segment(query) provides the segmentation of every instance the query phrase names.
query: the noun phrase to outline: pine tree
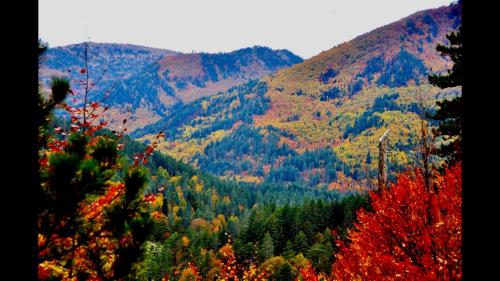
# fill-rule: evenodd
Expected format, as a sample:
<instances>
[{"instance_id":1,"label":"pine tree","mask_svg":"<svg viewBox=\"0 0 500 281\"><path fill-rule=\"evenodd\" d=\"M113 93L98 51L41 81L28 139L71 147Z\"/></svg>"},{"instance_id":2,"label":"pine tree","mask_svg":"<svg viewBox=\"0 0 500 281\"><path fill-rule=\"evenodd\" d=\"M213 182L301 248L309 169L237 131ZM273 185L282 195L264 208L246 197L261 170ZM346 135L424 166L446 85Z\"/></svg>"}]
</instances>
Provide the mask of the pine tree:
<instances>
[{"instance_id":1,"label":"pine tree","mask_svg":"<svg viewBox=\"0 0 500 281\"><path fill-rule=\"evenodd\" d=\"M311 261L313 265L318 271L325 272L329 272L330 270L333 259L333 247L330 241L323 243L318 242L312 245L306 253L306 257Z\"/></svg>"},{"instance_id":2,"label":"pine tree","mask_svg":"<svg viewBox=\"0 0 500 281\"><path fill-rule=\"evenodd\" d=\"M81 115L82 109L71 107L64 103L64 99L71 90L69 82L63 78L53 78L51 85L51 95L47 97L39 92L39 104L36 121L39 128L39 172L40 184L37 192L38 212L38 274L40 280L97 280L122 279L130 275L141 255L142 247L151 225L148 203L143 193L146 182L147 172L144 167L138 165L128 166L121 157L118 150L118 138L113 135L97 135L103 124L93 125L92 120L82 121ZM70 115L72 122L68 132L61 128L50 128L51 112L56 106L66 109ZM87 109L90 113L99 108L98 103L93 103ZM39 55L47 48L39 46ZM82 68L81 73L87 72Z\"/></svg>"},{"instance_id":3,"label":"pine tree","mask_svg":"<svg viewBox=\"0 0 500 281\"><path fill-rule=\"evenodd\" d=\"M301 253L305 254L308 248L308 245L307 238L303 231L301 231L296 235L294 243L295 250L298 252L296 253Z\"/></svg>"},{"instance_id":4,"label":"pine tree","mask_svg":"<svg viewBox=\"0 0 500 281\"><path fill-rule=\"evenodd\" d=\"M270 224L270 234L274 243L274 249L278 252L282 250L283 250L285 241L284 239L283 226L283 222L280 216L275 213L271 218L269 222Z\"/></svg>"},{"instance_id":5,"label":"pine tree","mask_svg":"<svg viewBox=\"0 0 500 281\"><path fill-rule=\"evenodd\" d=\"M293 247L292 243L288 240L286 243L285 247L282 253L282 256L288 259L293 258L296 254Z\"/></svg>"},{"instance_id":6,"label":"pine tree","mask_svg":"<svg viewBox=\"0 0 500 281\"><path fill-rule=\"evenodd\" d=\"M440 122L439 127L433 132L437 136L441 136L444 141L438 149L437 154L445 158L448 164L454 163L462 158L462 131L463 125L462 110L463 106L462 97L461 95L449 100L445 100L437 102L438 110L430 117ZM443 89L444 88L454 87L463 85L463 70L462 33L460 27L457 33L453 32L447 36L451 46L438 45L436 49L444 56L449 56L454 63L452 70L448 70L448 74L444 75L433 75L429 76L430 83Z\"/></svg>"},{"instance_id":7,"label":"pine tree","mask_svg":"<svg viewBox=\"0 0 500 281\"><path fill-rule=\"evenodd\" d=\"M274 253L274 244L271 236L268 231L266 234L265 233L264 238L260 247L259 256L261 261L265 261L270 258L273 257Z\"/></svg>"},{"instance_id":8,"label":"pine tree","mask_svg":"<svg viewBox=\"0 0 500 281\"><path fill-rule=\"evenodd\" d=\"M286 264L279 268L275 275L275 280L278 281L286 281L293 280L292 273L292 269L289 263L286 263Z\"/></svg>"}]
</instances>

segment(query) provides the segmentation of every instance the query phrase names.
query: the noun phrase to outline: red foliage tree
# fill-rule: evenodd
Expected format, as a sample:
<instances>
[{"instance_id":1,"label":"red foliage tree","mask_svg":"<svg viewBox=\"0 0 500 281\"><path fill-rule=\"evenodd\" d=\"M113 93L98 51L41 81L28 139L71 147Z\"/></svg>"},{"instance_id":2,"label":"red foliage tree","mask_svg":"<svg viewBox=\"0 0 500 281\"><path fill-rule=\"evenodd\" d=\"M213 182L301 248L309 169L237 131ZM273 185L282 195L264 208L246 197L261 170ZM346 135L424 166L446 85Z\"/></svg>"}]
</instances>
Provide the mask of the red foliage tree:
<instances>
[{"instance_id":1,"label":"red foliage tree","mask_svg":"<svg viewBox=\"0 0 500 281\"><path fill-rule=\"evenodd\" d=\"M299 274L295 280L296 281L327 281L331 280L331 276L329 276L323 272L317 273L314 267L310 261L308 261L306 267L302 268L299 269Z\"/></svg>"},{"instance_id":2,"label":"red foliage tree","mask_svg":"<svg viewBox=\"0 0 500 281\"><path fill-rule=\"evenodd\" d=\"M371 204L373 212L362 210L358 211L358 221L355 225L355 229L350 230L348 237L351 242L336 255L336 262L333 267L332 274L334 280L460 280L462 276L462 219L461 215L462 195L461 163L447 169L443 174L436 174L427 190L422 172L418 170L400 175L396 183L389 188L380 192L371 194Z\"/></svg>"},{"instance_id":3,"label":"red foliage tree","mask_svg":"<svg viewBox=\"0 0 500 281\"><path fill-rule=\"evenodd\" d=\"M301 268L299 271L299 275L296 279L296 281L315 281L326 280L326 277L323 275L318 275L315 270L313 264L312 266L311 262L308 262L307 266L305 268Z\"/></svg>"},{"instance_id":4,"label":"red foliage tree","mask_svg":"<svg viewBox=\"0 0 500 281\"><path fill-rule=\"evenodd\" d=\"M222 247L219 251L221 255L222 262L219 269L220 271L220 275L217 280L235 280L233 281L239 280L238 274L240 270L238 266L232 245L230 243L230 238L227 244Z\"/></svg>"}]
</instances>

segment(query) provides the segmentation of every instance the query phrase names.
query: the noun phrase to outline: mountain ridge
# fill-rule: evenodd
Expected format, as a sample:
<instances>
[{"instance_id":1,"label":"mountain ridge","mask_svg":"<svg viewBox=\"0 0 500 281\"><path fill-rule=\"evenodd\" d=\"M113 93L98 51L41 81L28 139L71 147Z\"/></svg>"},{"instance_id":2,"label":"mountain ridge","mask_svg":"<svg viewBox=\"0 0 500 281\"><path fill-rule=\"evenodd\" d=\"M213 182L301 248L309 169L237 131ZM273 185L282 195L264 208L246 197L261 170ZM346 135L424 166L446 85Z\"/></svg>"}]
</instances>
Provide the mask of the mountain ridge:
<instances>
[{"instance_id":1,"label":"mountain ridge","mask_svg":"<svg viewBox=\"0 0 500 281\"><path fill-rule=\"evenodd\" d=\"M110 107L108 114L111 127L118 126L124 118L132 119L129 126L131 131L156 121L181 104L191 102L201 97L216 94L253 79L259 78L281 68L303 61L300 57L287 50L274 50L268 47L256 46L241 49L226 53L211 54L207 53L195 53L187 54L166 50L127 44L97 43L87 43L89 56L89 72L91 83L99 79L98 87L92 93L91 100L99 100ZM77 92L83 92L82 81L83 77L78 73L84 64L84 43L49 49L39 71L41 83L47 86L51 75L66 76L70 77ZM101 74L105 72L104 78L99 80ZM82 102L81 94L76 100Z\"/></svg>"},{"instance_id":2,"label":"mountain ridge","mask_svg":"<svg viewBox=\"0 0 500 281\"><path fill-rule=\"evenodd\" d=\"M259 81L186 105L154 124L146 127L134 135L142 140L149 139L148 132L161 131L167 132L167 140L161 147L162 151L211 173L224 177L232 177L247 181L283 180L287 181L304 180L311 185L325 184L334 189L353 189L370 186L376 172L377 139L388 128L393 132L390 137L392 146L390 170L394 171L417 159L420 112L419 100L423 99L431 111L437 99L460 94L460 89L441 90L428 84L427 75L432 72L443 71L450 66L450 62L442 57L435 49L437 44L446 42L445 36L461 23L459 5L455 4L430 10L424 10L359 36L355 40L341 44L312 58L264 77ZM339 165L319 164L321 157ZM253 111L252 104L261 104ZM259 91L263 87L267 88L265 92ZM326 148L331 152L322 152Z\"/></svg>"}]
</instances>

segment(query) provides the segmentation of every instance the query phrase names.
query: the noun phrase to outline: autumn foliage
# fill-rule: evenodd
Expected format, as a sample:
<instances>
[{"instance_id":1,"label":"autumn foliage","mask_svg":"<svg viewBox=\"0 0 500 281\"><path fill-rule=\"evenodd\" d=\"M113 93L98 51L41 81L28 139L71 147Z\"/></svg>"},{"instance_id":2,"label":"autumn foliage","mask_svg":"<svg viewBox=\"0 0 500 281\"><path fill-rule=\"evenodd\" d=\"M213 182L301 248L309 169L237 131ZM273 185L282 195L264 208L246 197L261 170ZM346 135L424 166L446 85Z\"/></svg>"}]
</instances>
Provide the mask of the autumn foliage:
<instances>
[{"instance_id":1,"label":"autumn foliage","mask_svg":"<svg viewBox=\"0 0 500 281\"><path fill-rule=\"evenodd\" d=\"M373 212L361 210L357 213L359 222L355 224L355 228L349 231L349 239L351 243L344 247L337 255L333 270L334 280L461 280L462 274L462 219L461 215L462 199L461 163L449 168L442 174L437 174L431 181L430 187L426 187L424 178L421 172L417 171L400 175L396 183L386 190L371 195L371 204Z\"/></svg>"},{"instance_id":2,"label":"autumn foliage","mask_svg":"<svg viewBox=\"0 0 500 281\"><path fill-rule=\"evenodd\" d=\"M259 268L254 264L251 264L243 273L242 280L245 281L268 281L267 277L269 273Z\"/></svg>"},{"instance_id":3,"label":"autumn foliage","mask_svg":"<svg viewBox=\"0 0 500 281\"><path fill-rule=\"evenodd\" d=\"M143 162L136 161L133 165L126 164L120 155L120 147L119 141L123 132L107 135L101 131L107 122L97 119L107 108L102 108L98 102L84 103L82 107L73 107L64 102L67 93L78 95L70 87L69 82L63 78L55 78L51 86L53 95L46 99L39 95L39 110L38 114L39 134L39 169L40 185L38 191L38 276L40 280L124 280L134 269L134 264L140 259L143 244L151 226L151 196L144 198L147 170L141 165L150 154L152 148L136 157ZM56 108L65 111L71 123L66 126L53 128L48 125L52 112ZM81 69L82 75L88 71Z\"/></svg>"},{"instance_id":4,"label":"autumn foliage","mask_svg":"<svg viewBox=\"0 0 500 281\"><path fill-rule=\"evenodd\" d=\"M311 262L308 262L307 266L303 268L300 269L300 271L299 275L296 280L297 281L324 281L328 280L328 277L323 273L317 274Z\"/></svg>"},{"instance_id":5,"label":"autumn foliage","mask_svg":"<svg viewBox=\"0 0 500 281\"><path fill-rule=\"evenodd\" d=\"M149 200L144 200L143 190L146 182L146 170L140 166L124 167L119 158L116 138L112 136L96 136L94 133L100 130L100 125L94 126L89 123L84 123L77 117L67 132L56 127L55 135L49 136L47 144L40 149L40 202L38 218L39 279L93 280L122 279L130 273L132 264L140 254L140 247L146 237L150 224ZM123 177L119 177L121 168L125 170ZM76 109L70 112L76 118Z\"/></svg>"},{"instance_id":6,"label":"autumn foliage","mask_svg":"<svg viewBox=\"0 0 500 281\"><path fill-rule=\"evenodd\" d=\"M238 275L240 269L238 266L232 245L228 243L222 247L219 251L221 255L221 260L222 262L220 268L220 277L216 280L239 280Z\"/></svg>"}]
</instances>

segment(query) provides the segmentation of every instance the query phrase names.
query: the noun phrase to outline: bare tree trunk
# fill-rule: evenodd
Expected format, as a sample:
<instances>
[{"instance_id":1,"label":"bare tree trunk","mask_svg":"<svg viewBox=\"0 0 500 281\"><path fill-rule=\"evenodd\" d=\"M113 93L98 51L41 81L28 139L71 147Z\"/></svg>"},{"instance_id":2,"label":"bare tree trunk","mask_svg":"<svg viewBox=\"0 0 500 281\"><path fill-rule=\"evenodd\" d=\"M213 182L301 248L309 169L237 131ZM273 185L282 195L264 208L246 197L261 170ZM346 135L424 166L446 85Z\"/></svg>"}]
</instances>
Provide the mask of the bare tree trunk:
<instances>
[{"instance_id":1,"label":"bare tree trunk","mask_svg":"<svg viewBox=\"0 0 500 281\"><path fill-rule=\"evenodd\" d=\"M432 150L432 142L429 135L428 130L428 126L426 118L427 111L427 107L423 96L421 91L420 86L417 88L418 92L421 112L420 112L421 136L421 144L422 164L424 179L427 191L430 191L431 170L430 163L430 158Z\"/></svg>"},{"instance_id":2,"label":"bare tree trunk","mask_svg":"<svg viewBox=\"0 0 500 281\"><path fill-rule=\"evenodd\" d=\"M88 46L86 41L84 44L84 52L85 72L86 76L85 91L84 101L83 116L83 132L84 134L86 129L87 115L87 103L89 88L89 78L88 59Z\"/></svg>"},{"instance_id":3,"label":"bare tree trunk","mask_svg":"<svg viewBox=\"0 0 500 281\"><path fill-rule=\"evenodd\" d=\"M378 147L379 145L379 155L378 176L378 184L379 190L381 190L386 187L387 179L386 159L387 155L387 140L386 136L389 131L389 128L382 136L379 140Z\"/></svg>"}]
</instances>

